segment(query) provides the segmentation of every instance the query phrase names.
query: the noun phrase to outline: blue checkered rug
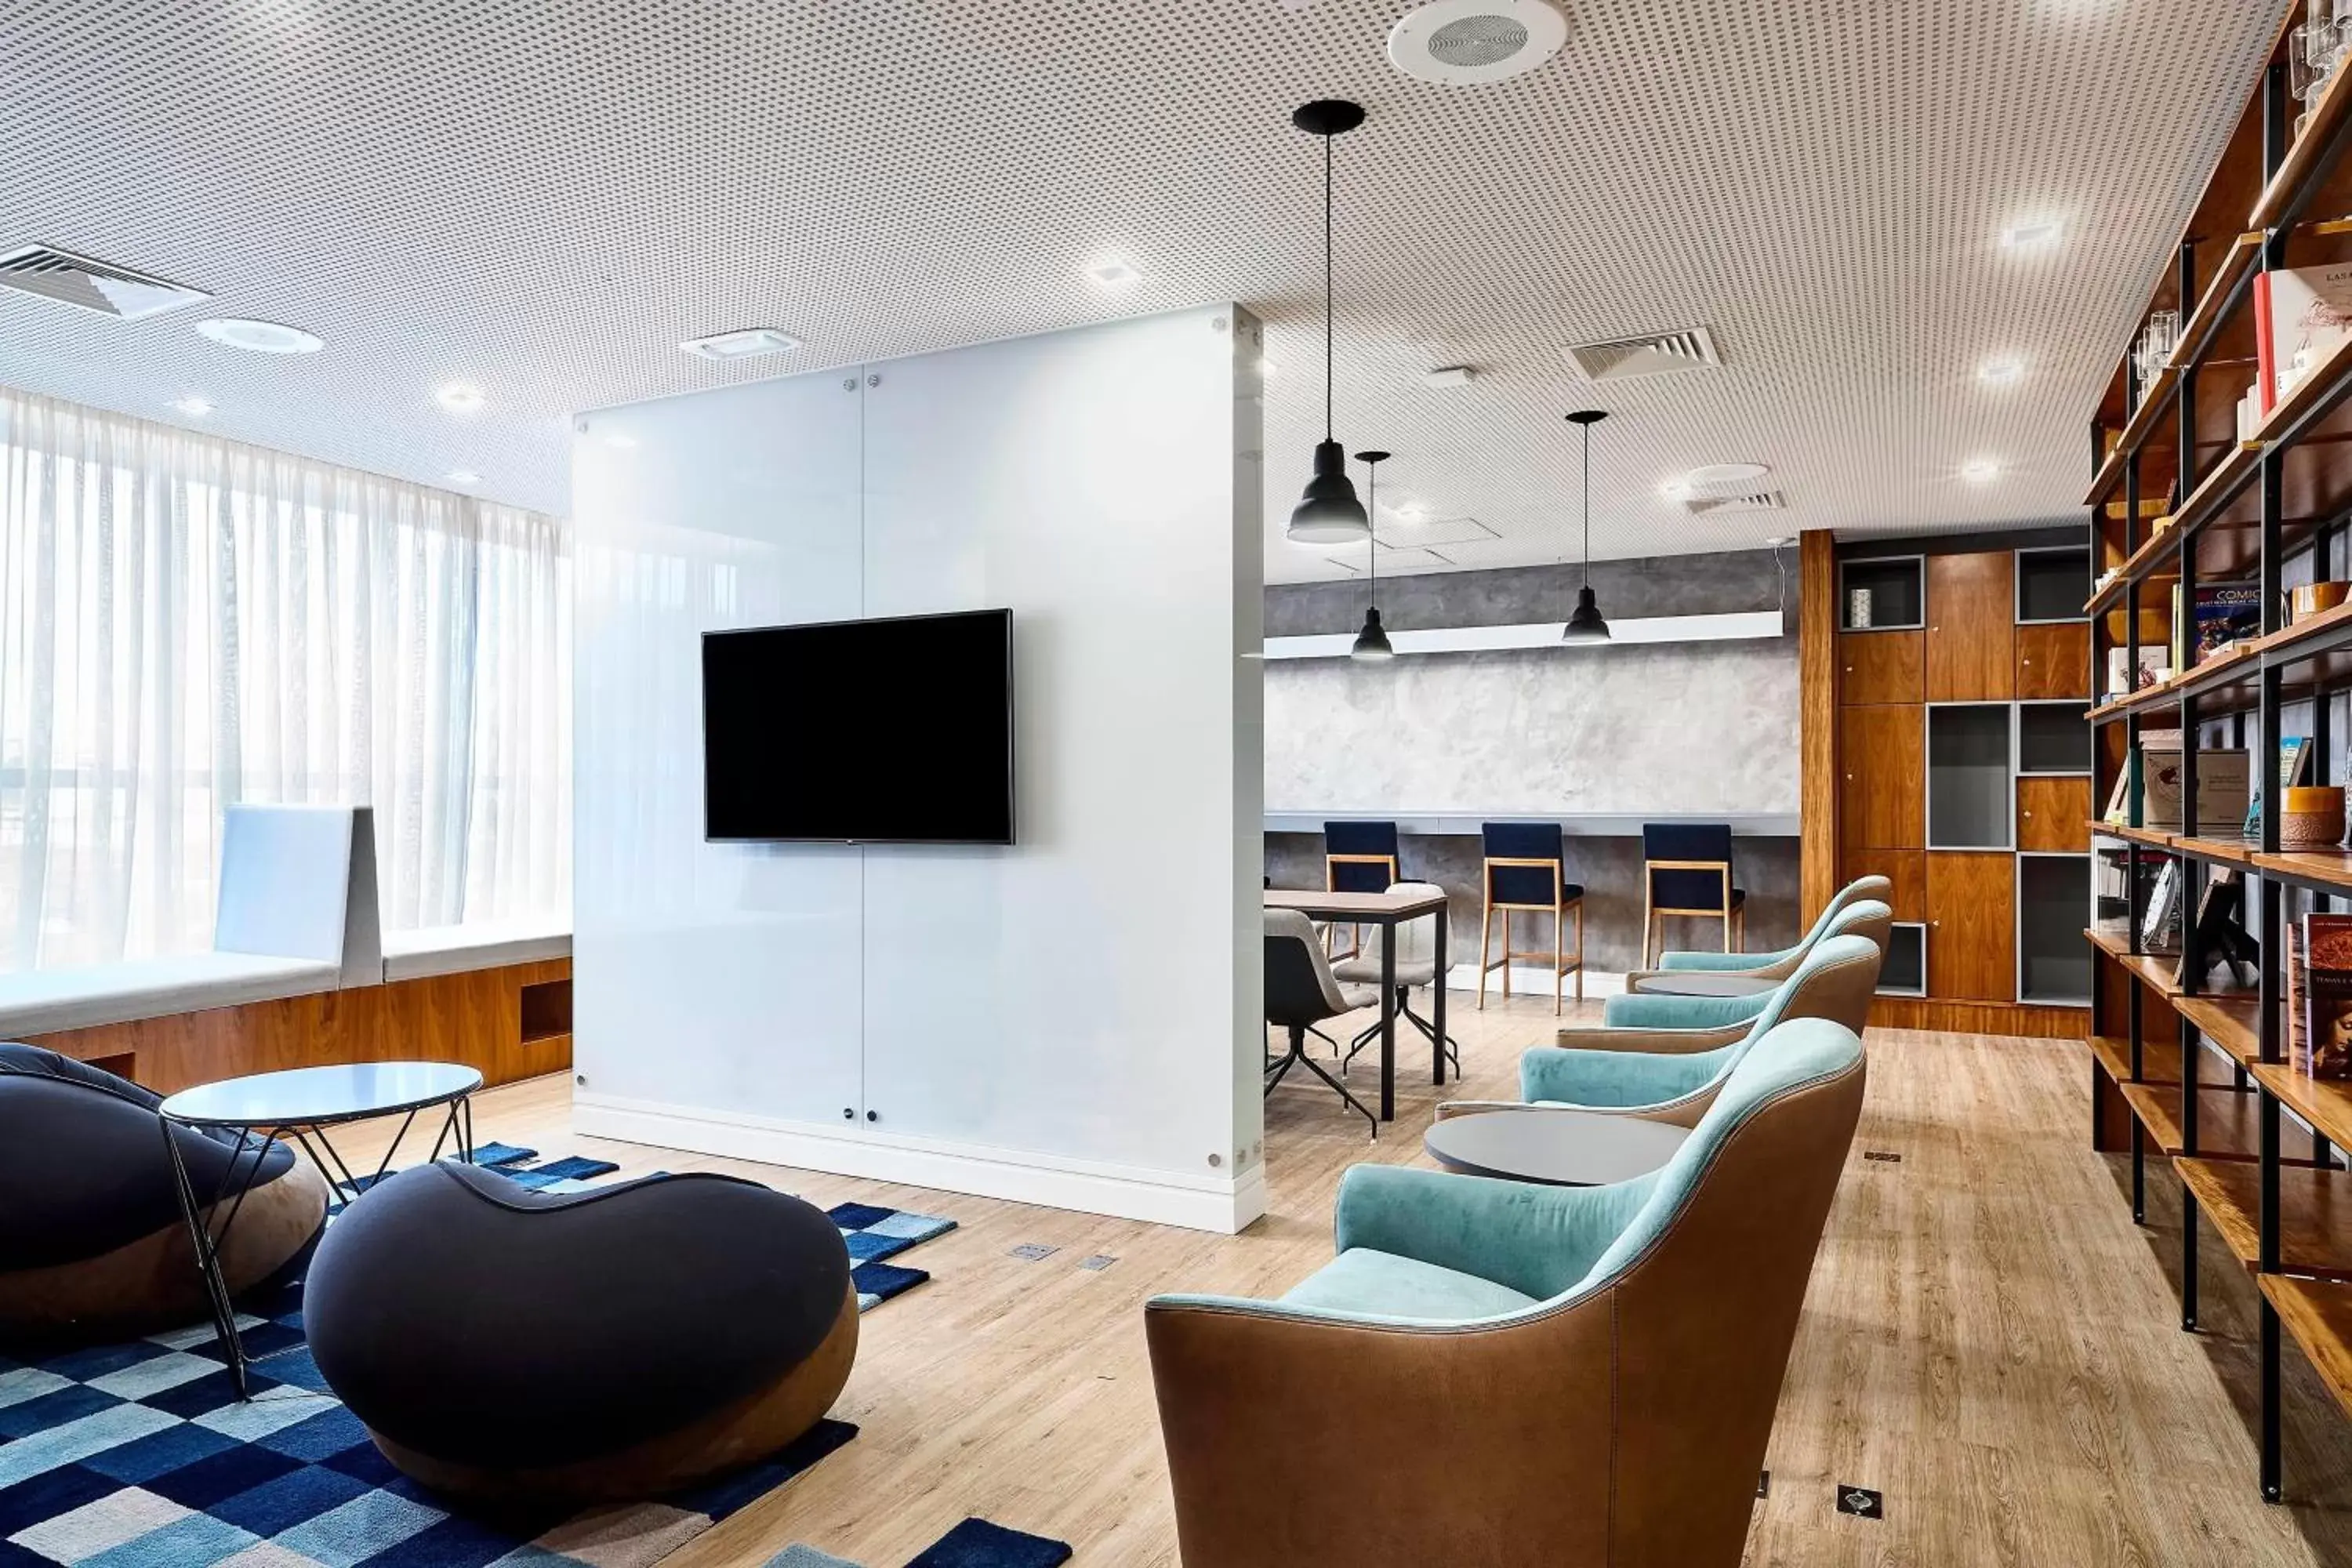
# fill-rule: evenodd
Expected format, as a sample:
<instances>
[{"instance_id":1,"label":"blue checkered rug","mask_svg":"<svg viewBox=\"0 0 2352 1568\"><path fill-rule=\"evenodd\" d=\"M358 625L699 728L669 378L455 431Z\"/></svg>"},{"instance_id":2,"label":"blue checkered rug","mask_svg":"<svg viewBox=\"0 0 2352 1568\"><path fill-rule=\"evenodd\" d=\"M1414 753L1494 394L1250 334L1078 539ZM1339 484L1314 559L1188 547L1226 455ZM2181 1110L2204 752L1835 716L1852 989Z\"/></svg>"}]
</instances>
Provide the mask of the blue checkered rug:
<instances>
[{"instance_id":1,"label":"blue checkered rug","mask_svg":"<svg viewBox=\"0 0 2352 1568\"><path fill-rule=\"evenodd\" d=\"M299 1279L240 1312L253 1399L237 1401L209 1324L24 1363L0 1357L0 1568L648 1568L718 1521L798 1475L856 1435L856 1426L827 1419L775 1458L685 1494L568 1516L470 1518L394 1470L320 1378L303 1336ZM864 1310L929 1277L880 1261L954 1226L954 1221L869 1205L842 1205L830 1213L849 1247ZM535 1166L533 1152L487 1145L477 1157L527 1186L572 1191L617 1169L605 1162L565 1160Z\"/></svg>"},{"instance_id":2,"label":"blue checkered rug","mask_svg":"<svg viewBox=\"0 0 2352 1568\"><path fill-rule=\"evenodd\" d=\"M930 1279L927 1271L885 1261L957 1226L953 1219L866 1205L844 1204L827 1212L843 1235L852 1264L862 1313ZM529 1188L556 1193L583 1192L620 1168L613 1163L576 1156L540 1163L537 1151L495 1142L477 1147L474 1161ZM361 1191L374 1184L372 1176L362 1176L354 1185ZM339 1194L353 1190L338 1184Z\"/></svg>"}]
</instances>

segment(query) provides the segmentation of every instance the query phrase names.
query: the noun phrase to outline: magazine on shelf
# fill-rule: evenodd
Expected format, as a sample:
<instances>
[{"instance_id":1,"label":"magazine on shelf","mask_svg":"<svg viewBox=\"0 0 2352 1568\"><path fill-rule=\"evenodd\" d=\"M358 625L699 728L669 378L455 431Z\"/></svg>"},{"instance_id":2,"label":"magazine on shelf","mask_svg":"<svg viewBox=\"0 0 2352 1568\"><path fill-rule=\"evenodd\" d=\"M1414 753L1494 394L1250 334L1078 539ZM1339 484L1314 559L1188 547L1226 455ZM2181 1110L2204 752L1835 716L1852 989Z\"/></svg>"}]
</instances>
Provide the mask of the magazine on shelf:
<instances>
[{"instance_id":1,"label":"magazine on shelf","mask_svg":"<svg viewBox=\"0 0 2352 1568\"><path fill-rule=\"evenodd\" d=\"M2259 583L2247 581L2198 584L2190 615L2183 616L2179 585L2173 588L2173 668L2189 669L2226 651L2239 640L2261 636L2262 605Z\"/></svg>"},{"instance_id":2,"label":"magazine on shelf","mask_svg":"<svg viewBox=\"0 0 2352 1568\"><path fill-rule=\"evenodd\" d=\"M2265 413L2304 378L2317 369L2352 333L2352 263L2337 262L2257 273L2257 353L2259 380L2272 390Z\"/></svg>"}]
</instances>

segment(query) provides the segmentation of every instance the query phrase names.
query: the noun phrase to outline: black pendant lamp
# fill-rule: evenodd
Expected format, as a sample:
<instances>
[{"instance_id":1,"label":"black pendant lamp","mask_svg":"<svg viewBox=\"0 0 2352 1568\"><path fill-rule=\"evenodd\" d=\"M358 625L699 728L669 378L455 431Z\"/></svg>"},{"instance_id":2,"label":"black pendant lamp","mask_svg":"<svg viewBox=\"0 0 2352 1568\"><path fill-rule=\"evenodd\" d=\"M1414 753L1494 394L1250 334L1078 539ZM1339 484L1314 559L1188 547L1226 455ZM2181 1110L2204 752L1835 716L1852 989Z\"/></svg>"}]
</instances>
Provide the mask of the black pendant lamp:
<instances>
[{"instance_id":1,"label":"black pendant lamp","mask_svg":"<svg viewBox=\"0 0 2352 1568\"><path fill-rule=\"evenodd\" d=\"M1600 644L1611 640L1610 627L1599 611L1590 579L1590 441L1592 426L1607 416L1604 410L1588 409L1567 414L1566 418L1581 428L1583 439L1583 465L1581 582L1576 607L1564 626L1562 642L1570 645Z\"/></svg>"},{"instance_id":2,"label":"black pendant lamp","mask_svg":"<svg viewBox=\"0 0 2352 1568\"><path fill-rule=\"evenodd\" d=\"M1394 658L1394 651L1381 625L1377 604L1377 534L1368 536L1370 598L1363 626L1350 649L1350 658L1361 662L1385 662ZM1376 517L1376 466L1392 454L1381 450L1364 450L1354 455L1368 467L1367 506L1370 515Z\"/></svg>"},{"instance_id":3,"label":"black pendant lamp","mask_svg":"<svg viewBox=\"0 0 2352 1568\"><path fill-rule=\"evenodd\" d=\"M1315 543L1349 542L1370 537L1370 523L1347 474L1345 448L1332 437L1332 139L1362 124L1365 110L1352 101L1331 100L1310 102L1293 111L1293 123L1300 130L1325 139L1326 378L1326 436L1315 449L1313 474L1286 527L1286 537L1295 542Z\"/></svg>"}]
</instances>

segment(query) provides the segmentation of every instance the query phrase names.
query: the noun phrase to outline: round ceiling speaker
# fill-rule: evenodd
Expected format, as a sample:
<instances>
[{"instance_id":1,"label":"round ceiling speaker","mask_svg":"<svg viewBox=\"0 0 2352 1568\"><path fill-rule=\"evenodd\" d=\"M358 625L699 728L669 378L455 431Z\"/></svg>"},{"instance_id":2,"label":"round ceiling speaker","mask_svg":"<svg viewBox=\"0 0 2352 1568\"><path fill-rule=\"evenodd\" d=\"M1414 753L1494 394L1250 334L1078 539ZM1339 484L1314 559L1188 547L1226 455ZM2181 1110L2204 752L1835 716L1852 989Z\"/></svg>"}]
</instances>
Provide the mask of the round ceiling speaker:
<instances>
[{"instance_id":1,"label":"round ceiling speaker","mask_svg":"<svg viewBox=\"0 0 2352 1568\"><path fill-rule=\"evenodd\" d=\"M195 328L203 336L226 346L250 352L273 354L306 354L319 352L323 346L321 340L305 331L278 323L250 319L215 318L198 321Z\"/></svg>"},{"instance_id":2,"label":"round ceiling speaker","mask_svg":"<svg viewBox=\"0 0 2352 1568\"><path fill-rule=\"evenodd\" d=\"M1682 477L1690 485L1717 485L1739 482L1765 478L1771 470L1768 465L1751 462L1729 462L1706 465L1691 469Z\"/></svg>"},{"instance_id":3,"label":"round ceiling speaker","mask_svg":"<svg viewBox=\"0 0 2352 1568\"><path fill-rule=\"evenodd\" d=\"M1390 31L1387 48L1391 61L1400 70L1421 80L1451 85L1482 84L1506 79L1534 69L1557 53L1567 38L1568 22L1560 11L1545 0L1432 0L1401 18Z\"/></svg>"}]
</instances>

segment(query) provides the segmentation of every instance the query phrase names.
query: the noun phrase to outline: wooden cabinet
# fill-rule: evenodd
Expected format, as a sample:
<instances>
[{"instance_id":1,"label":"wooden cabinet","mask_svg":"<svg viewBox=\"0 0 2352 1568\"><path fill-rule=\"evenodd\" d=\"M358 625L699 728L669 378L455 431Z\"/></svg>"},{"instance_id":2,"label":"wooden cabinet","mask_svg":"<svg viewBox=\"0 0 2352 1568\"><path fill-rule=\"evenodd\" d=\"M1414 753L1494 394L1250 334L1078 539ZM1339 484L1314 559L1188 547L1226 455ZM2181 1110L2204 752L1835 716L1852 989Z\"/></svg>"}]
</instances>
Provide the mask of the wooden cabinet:
<instances>
[{"instance_id":1,"label":"wooden cabinet","mask_svg":"<svg viewBox=\"0 0 2352 1568\"><path fill-rule=\"evenodd\" d=\"M2022 625L2015 627L2014 695L2020 700L2090 698L2090 626L2089 622Z\"/></svg>"},{"instance_id":2,"label":"wooden cabinet","mask_svg":"<svg viewBox=\"0 0 2352 1568\"><path fill-rule=\"evenodd\" d=\"M1838 638L1840 668L1839 701L1848 705L1921 702L1924 691L1923 661L1923 632L1916 630L1845 632Z\"/></svg>"},{"instance_id":3,"label":"wooden cabinet","mask_svg":"<svg viewBox=\"0 0 2352 1568\"><path fill-rule=\"evenodd\" d=\"M2019 850L2087 853L2089 848L2088 819L2091 814L2091 779L2082 776L2026 776L2016 779L2016 844Z\"/></svg>"},{"instance_id":4,"label":"wooden cabinet","mask_svg":"<svg viewBox=\"0 0 2352 1568\"><path fill-rule=\"evenodd\" d=\"M1919 851L1859 847L1845 849L1840 860L1844 882L1872 874L1886 877L1892 885L1887 900L1895 922L1925 922L1927 914L1925 852Z\"/></svg>"},{"instance_id":5,"label":"wooden cabinet","mask_svg":"<svg viewBox=\"0 0 2352 1568\"><path fill-rule=\"evenodd\" d=\"M2007 852L1939 851L1926 854L1928 994L1931 998L2006 1003L2015 1000L2015 858Z\"/></svg>"},{"instance_id":6,"label":"wooden cabinet","mask_svg":"<svg viewBox=\"0 0 2352 1568\"><path fill-rule=\"evenodd\" d=\"M1841 846L1871 848L1921 848L1924 845L1924 710L1917 706L1887 704L1846 706L1839 713L1839 819Z\"/></svg>"},{"instance_id":7,"label":"wooden cabinet","mask_svg":"<svg viewBox=\"0 0 2352 1568\"><path fill-rule=\"evenodd\" d=\"M1924 662L1927 701L2009 700L2015 688L2013 552L2008 551L1929 556L1927 563L1927 626Z\"/></svg>"}]
</instances>

